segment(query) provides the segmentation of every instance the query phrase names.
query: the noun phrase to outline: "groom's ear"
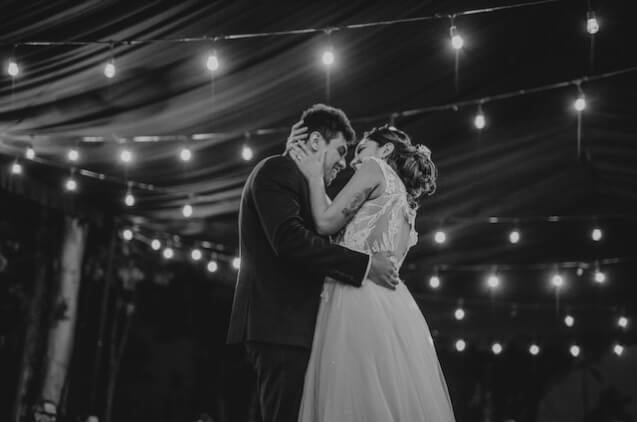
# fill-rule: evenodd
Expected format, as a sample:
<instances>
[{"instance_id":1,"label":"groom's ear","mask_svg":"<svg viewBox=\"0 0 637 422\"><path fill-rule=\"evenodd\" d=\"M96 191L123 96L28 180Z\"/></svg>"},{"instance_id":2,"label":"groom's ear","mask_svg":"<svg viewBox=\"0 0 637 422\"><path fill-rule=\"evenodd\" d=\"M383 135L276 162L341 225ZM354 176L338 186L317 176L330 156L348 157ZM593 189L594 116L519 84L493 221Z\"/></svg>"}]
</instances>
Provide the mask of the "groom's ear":
<instances>
[{"instance_id":1,"label":"groom's ear","mask_svg":"<svg viewBox=\"0 0 637 422\"><path fill-rule=\"evenodd\" d=\"M324 142L323 136L317 131L314 131L310 133L307 143L308 147L313 151L311 152L317 152L321 147L321 142Z\"/></svg>"}]
</instances>

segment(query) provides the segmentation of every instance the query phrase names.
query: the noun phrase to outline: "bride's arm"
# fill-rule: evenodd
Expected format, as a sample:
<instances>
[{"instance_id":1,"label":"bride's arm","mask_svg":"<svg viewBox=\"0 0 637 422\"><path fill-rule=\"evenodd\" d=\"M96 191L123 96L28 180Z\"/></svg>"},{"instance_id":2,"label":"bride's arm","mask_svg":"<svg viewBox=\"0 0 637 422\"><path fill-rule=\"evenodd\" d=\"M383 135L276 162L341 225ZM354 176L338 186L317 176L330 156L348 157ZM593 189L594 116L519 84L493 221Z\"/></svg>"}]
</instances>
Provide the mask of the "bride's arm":
<instances>
[{"instance_id":1,"label":"bride's arm","mask_svg":"<svg viewBox=\"0 0 637 422\"><path fill-rule=\"evenodd\" d=\"M325 191L325 186L322 173L308 171L308 167L315 164L307 162L308 158L294 159L308 181L312 213L315 221L318 233L322 235L330 235L336 233L348 223L362 205L379 186L382 181L382 172L378 164L371 160L365 160L349 181L332 202L330 203Z\"/></svg>"}]
</instances>

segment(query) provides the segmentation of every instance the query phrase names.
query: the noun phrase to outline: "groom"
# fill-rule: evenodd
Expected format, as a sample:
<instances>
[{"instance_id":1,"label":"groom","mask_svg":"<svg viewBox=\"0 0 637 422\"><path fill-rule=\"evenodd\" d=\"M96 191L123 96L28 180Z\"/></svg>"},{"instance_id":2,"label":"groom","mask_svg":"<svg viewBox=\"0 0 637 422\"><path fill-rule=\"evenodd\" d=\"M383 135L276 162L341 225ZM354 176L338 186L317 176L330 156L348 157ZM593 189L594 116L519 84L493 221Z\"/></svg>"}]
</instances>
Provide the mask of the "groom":
<instances>
[{"instance_id":1,"label":"groom","mask_svg":"<svg viewBox=\"0 0 637 422\"><path fill-rule=\"evenodd\" d=\"M241 262L236 288L228 335L228 343L244 343L257 375L257 393L263 422L296 422L303 390L304 377L309 358L322 288L325 277L330 277L340 282L359 287L366 278L391 289L397 285L397 272L391 261L383 254L368 255L333 244L328 239L317 235L312 217L307 183L293 160L284 154L267 158L257 164L247 180L242 195L239 216L239 227ZM325 183L329 184L344 167L348 144L354 140L355 135L347 116L339 109L317 104L303 112L301 120L308 129L306 143L314 154L324 154Z\"/></svg>"}]
</instances>

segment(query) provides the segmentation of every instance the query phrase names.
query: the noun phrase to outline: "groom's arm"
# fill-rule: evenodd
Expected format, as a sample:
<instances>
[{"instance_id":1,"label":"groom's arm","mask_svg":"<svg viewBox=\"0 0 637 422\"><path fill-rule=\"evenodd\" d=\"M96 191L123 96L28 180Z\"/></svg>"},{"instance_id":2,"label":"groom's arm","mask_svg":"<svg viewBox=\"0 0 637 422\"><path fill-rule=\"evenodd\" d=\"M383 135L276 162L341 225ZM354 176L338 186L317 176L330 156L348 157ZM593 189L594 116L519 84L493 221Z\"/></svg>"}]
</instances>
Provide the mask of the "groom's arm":
<instances>
[{"instance_id":1,"label":"groom's arm","mask_svg":"<svg viewBox=\"0 0 637 422\"><path fill-rule=\"evenodd\" d=\"M274 158L265 163L253 180L252 197L263 228L270 244L277 255L298 265L302 265L307 271L331 277L342 282L356 286L360 286L367 275L371 262L369 255L332 244L329 240L308 229L300 214L300 203L299 180L296 169L281 159Z\"/></svg>"}]
</instances>

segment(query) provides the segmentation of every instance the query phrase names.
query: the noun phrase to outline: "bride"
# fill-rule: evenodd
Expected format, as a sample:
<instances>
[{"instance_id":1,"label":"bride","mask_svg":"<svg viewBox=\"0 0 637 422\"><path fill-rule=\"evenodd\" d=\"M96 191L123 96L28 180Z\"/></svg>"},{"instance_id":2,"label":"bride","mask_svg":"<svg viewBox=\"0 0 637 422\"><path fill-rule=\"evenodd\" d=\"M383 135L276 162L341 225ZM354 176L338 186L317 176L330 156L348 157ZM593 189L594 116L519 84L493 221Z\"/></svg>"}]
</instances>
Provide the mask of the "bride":
<instances>
[{"instance_id":1,"label":"bride","mask_svg":"<svg viewBox=\"0 0 637 422\"><path fill-rule=\"evenodd\" d=\"M400 283L395 290L388 290L366 280L360 289L327 279L324 285L309 364L306 374L299 422L333 422L337 421L384 422L446 422L455 420L446 384L426 321L404 283ZM293 143L288 151L309 183L313 218L320 234L332 235L339 244L354 250L369 253L387 251L399 269L409 249L418 240L414 226L418 199L433 194L436 188L437 170L425 145L413 145L407 134L386 124L368 132L357 146L352 166L357 171L331 204L326 195L322 171L324 154L313 153L302 143ZM290 140L304 130L297 127Z\"/></svg>"}]
</instances>

